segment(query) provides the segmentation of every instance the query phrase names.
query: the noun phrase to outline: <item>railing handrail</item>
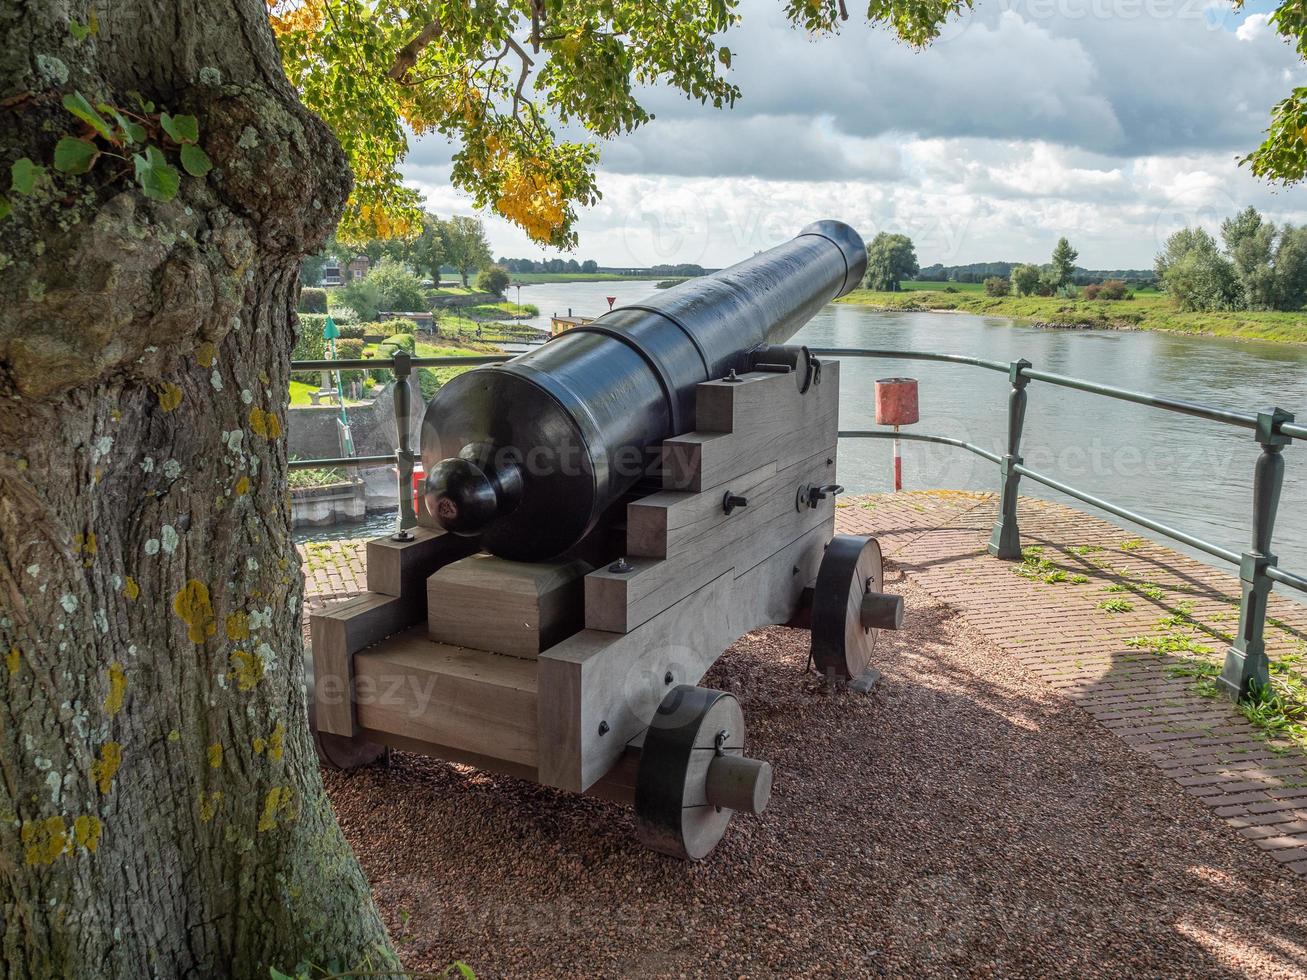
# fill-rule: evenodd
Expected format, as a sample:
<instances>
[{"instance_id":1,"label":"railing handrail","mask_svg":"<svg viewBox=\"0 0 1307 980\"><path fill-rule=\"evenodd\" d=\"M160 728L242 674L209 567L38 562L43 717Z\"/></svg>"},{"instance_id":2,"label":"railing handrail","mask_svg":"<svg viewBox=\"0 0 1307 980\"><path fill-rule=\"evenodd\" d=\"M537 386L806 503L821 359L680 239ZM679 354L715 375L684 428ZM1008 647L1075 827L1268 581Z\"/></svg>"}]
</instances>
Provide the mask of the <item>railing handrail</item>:
<instances>
[{"instance_id":1,"label":"railing handrail","mask_svg":"<svg viewBox=\"0 0 1307 980\"><path fill-rule=\"evenodd\" d=\"M382 369L395 370L394 358L364 358L360 359L324 359L291 361L291 373L331 370ZM500 363L508 360L517 355L507 353L482 355L456 355L433 357L409 357L410 367L463 366L471 366Z\"/></svg>"},{"instance_id":2,"label":"railing handrail","mask_svg":"<svg viewBox=\"0 0 1307 980\"><path fill-rule=\"evenodd\" d=\"M1258 414L1220 408L1117 387L1099 382L1039 370L1025 365L1020 372L1026 378L1170 411L1246 428L1257 428ZM993 361L967 355L855 348L811 348L815 355L839 357L843 356L948 362L982 367L1007 374L1013 366L1009 363ZM1307 428L1286 422L1278 426L1278 431L1288 436L1307 437Z\"/></svg>"},{"instance_id":3,"label":"railing handrail","mask_svg":"<svg viewBox=\"0 0 1307 980\"><path fill-rule=\"evenodd\" d=\"M1218 683L1230 697L1241 700L1270 688L1270 666L1265 647L1266 605L1275 582L1307 594L1307 577L1279 568L1270 545L1283 482L1283 450L1294 437L1307 437L1307 427L1294 424L1294 415L1274 407L1252 414L1151 394L1035 369L1028 360L1017 360L1006 365L973 356L923 352L838 348L813 348L813 353L822 355L950 362L1006 371L1010 385L1006 455L999 457L963 441L940 436L907 434L896 431L851 431L841 436L906 439L958 446L999 463L1001 478L999 512L988 547L989 553L999 558L1019 559L1022 555L1017 518L1017 485L1022 476L1142 527L1238 566L1242 596L1238 629L1234 635ZM1251 546L1240 554L1133 511L1025 466L1020 444L1026 409L1027 387L1034 380L1251 430L1261 449L1253 474Z\"/></svg>"}]
</instances>

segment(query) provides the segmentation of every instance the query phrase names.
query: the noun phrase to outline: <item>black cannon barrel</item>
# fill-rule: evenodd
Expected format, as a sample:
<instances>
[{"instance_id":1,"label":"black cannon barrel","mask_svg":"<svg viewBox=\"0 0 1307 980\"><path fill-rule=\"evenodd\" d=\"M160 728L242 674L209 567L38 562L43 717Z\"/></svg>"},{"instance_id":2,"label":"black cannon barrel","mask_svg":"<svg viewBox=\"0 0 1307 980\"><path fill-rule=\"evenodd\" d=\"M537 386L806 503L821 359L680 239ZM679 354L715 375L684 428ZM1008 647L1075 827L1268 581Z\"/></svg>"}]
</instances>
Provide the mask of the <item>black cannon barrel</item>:
<instances>
[{"instance_id":1,"label":"black cannon barrel","mask_svg":"<svg viewBox=\"0 0 1307 980\"><path fill-rule=\"evenodd\" d=\"M462 534L481 534L484 549L509 560L545 560L566 551L592 530L604 512L645 473L648 450L665 439L694 429L695 385L744 368L747 352L761 345L785 343L826 303L856 288L865 273L866 253L862 238L845 223L827 220L808 225L796 238L717 273L684 282L643 303L620 307L509 362L464 373L443 386L429 404L422 425L421 454L427 475L425 505L445 529Z\"/></svg>"}]
</instances>

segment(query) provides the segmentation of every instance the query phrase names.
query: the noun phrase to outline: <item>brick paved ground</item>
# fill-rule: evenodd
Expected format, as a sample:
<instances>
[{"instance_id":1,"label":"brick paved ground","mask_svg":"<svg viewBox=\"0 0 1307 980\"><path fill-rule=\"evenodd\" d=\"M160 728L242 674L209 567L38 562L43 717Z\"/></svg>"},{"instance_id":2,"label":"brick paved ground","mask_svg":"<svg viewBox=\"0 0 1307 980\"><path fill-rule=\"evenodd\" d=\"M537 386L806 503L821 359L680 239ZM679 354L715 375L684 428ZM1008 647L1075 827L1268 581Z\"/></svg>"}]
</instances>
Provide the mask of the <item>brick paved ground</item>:
<instances>
[{"instance_id":1,"label":"brick paved ground","mask_svg":"<svg viewBox=\"0 0 1307 980\"><path fill-rule=\"evenodd\" d=\"M1040 682L1061 693L1225 819L1238 833L1290 869L1307 876L1307 755L1287 743L1267 738L1202 680L1202 665L1221 663L1228 636L1237 623L1239 589L1237 578L1069 507L1028 498L1021 501L1022 544L1037 549L1025 563L999 562L984 552L995 510L994 495L941 491L870 496L842 501L836 518L839 532L877 534L887 559L927 592L955 608L961 617L1023 666ZM348 541L302 546L309 608L363 590L363 543ZM1307 656L1307 607L1277 596L1270 607L1275 624L1268 636L1272 657Z\"/></svg>"}]
</instances>

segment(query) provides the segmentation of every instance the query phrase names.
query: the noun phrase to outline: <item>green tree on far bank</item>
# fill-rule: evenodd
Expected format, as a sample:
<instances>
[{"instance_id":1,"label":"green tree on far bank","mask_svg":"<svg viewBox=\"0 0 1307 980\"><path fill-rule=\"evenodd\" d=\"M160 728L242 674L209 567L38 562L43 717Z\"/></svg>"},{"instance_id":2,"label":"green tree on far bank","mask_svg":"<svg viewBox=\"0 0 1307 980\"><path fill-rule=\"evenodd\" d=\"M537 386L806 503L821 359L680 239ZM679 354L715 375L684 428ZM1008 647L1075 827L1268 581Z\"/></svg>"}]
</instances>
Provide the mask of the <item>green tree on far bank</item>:
<instances>
[{"instance_id":1,"label":"green tree on far bank","mask_svg":"<svg viewBox=\"0 0 1307 980\"><path fill-rule=\"evenodd\" d=\"M1064 289L1071 283L1075 269L1075 263L1078 258L1078 251L1073 248L1066 237L1061 237L1056 244L1051 257L1050 281L1055 289Z\"/></svg>"},{"instance_id":2,"label":"green tree on far bank","mask_svg":"<svg viewBox=\"0 0 1307 980\"><path fill-rule=\"evenodd\" d=\"M473 217L455 216L443 223L445 261L458 272L463 286L467 286L471 272L491 264L492 258L482 223Z\"/></svg>"},{"instance_id":3,"label":"green tree on far bank","mask_svg":"<svg viewBox=\"0 0 1307 980\"><path fill-rule=\"evenodd\" d=\"M1011 272L1010 279L1014 293L1018 296L1027 296L1034 295L1038 292L1041 279L1041 273L1039 267L1029 264L1022 264L1014 267Z\"/></svg>"},{"instance_id":4,"label":"green tree on far bank","mask_svg":"<svg viewBox=\"0 0 1307 980\"><path fill-rule=\"evenodd\" d=\"M506 270L497 265L491 265L482 269L478 275L476 282L477 289L498 296L502 296L509 283L509 276Z\"/></svg>"},{"instance_id":5,"label":"green tree on far bank","mask_svg":"<svg viewBox=\"0 0 1307 980\"><path fill-rule=\"evenodd\" d=\"M1188 311L1208 311L1233 309L1238 303L1239 287L1233 264L1221 254L1217 242L1202 228L1185 228L1167 238L1163 252L1158 255L1155 264L1159 282L1178 307Z\"/></svg>"},{"instance_id":6,"label":"green tree on far bank","mask_svg":"<svg viewBox=\"0 0 1307 980\"><path fill-rule=\"evenodd\" d=\"M445 223L429 212L423 212L421 223L421 231L411 244L409 250L410 262L414 270L422 277L431 279L435 285L439 284L441 275L440 271L447 258Z\"/></svg>"},{"instance_id":7,"label":"green tree on far bank","mask_svg":"<svg viewBox=\"0 0 1307 980\"><path fill-rule=\"evenodd\" d=\"M877 234L868 247L868 267L865 281L867 288L879 291L900 291L902 279L914 277L920 270L912 240L905 235L882 232Z\"/></svg>"},{"instance_id":8,"label":"green tree on far bank","mask_svg":"<svg viewBox=\"0 0 1307 980\"><path fill-rule=\"evenodd\" d=\"M1221 234L1224 250L1210 234L1200 228L1185 228L1171 235L1155 262L1160 284L1180 308L1192 311L1243 310L1297 310L1307 302L1307 229L1286 225L1278 228L1250 206L1222 223Z\"/></svg>"}]
</instances>

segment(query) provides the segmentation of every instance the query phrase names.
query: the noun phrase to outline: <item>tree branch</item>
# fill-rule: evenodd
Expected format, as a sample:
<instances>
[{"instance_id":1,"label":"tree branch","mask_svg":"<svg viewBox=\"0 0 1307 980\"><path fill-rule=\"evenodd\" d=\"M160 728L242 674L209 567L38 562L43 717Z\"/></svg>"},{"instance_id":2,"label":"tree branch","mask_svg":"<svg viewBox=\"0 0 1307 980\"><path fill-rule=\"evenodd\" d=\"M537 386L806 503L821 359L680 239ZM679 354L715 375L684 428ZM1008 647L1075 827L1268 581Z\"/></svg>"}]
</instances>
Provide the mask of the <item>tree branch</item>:
<instances>
[{"instance_id":1,"label":"tree branch","mask_svg":"<svg viewBox=\"0 0 1307 980\"><path fill-rule=\"evenodd\" d=\"M418 57L424 49L441 35L443 30L440 22L436 20L423 27L421 31L398 52L392 65L387 73L388 77L397 82L401 82L414 65Z\"/></svg>"},{"instance_id":2,"label":"tree branch","mask_svg":"<svg viewBox=\"0 0 1307 980\"><path fill-rule=\"evenodd\" d=\"M518 107L521 102L524 85L530 70L533 65L533 61L523 47L510 36L507 40L507 46L512 48L521 60L521 68L513 98L511 113L512 117L516 118L518 114Z\"/></svg>"}]
</instances>

